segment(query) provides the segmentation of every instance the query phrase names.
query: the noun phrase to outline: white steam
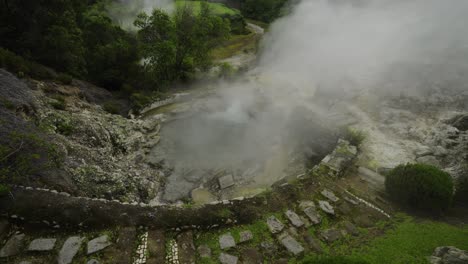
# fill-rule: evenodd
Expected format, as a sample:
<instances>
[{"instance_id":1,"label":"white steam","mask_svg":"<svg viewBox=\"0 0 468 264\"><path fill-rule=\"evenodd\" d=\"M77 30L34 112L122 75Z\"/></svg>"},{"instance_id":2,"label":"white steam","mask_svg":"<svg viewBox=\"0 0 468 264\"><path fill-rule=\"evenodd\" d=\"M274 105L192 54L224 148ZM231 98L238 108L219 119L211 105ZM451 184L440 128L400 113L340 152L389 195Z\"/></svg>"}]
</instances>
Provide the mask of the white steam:
<instances>
[{"instance_id":1,"label":"white steam","mask_svg":"<svg viewBox=\"0 0 468 264\"><path fill-rule=\"evenodd\" d=\"M109 5L107 7L109 14L113 20L117 22L121 27L127 30L134 30L133 22L136 18L138 14L143 12L149 14L155 9L162 9L168 12L172 12L175 8L175 4L174 0L118 0L114 1Z\"/></svg>"}]
</instances>

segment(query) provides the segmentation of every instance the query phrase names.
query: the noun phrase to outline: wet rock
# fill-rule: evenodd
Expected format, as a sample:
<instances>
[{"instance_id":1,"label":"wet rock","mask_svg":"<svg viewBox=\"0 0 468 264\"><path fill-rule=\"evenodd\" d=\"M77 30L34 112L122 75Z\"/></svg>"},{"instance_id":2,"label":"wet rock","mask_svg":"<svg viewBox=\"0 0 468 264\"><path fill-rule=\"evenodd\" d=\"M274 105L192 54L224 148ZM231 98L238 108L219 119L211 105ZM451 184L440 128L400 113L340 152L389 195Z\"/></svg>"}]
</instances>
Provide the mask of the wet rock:
<instances>
[{"instance_id":1,"label":"wet rock","mask_svg":"<svg viewBox=\"0 0 468 264\"><path fill-rule=\"evenodd\" d=\"M442 246L444 247L439 247L434 250L433 254L430 259L430 263L433 264L468 264L468 251L461 250L457 248L450 246Z\"/></svg>"},{"instance_id":2,"label":"wet rock","mask_svg":"<svg viewBox=\"0 0 468 264\"><path fill-rule=\"evenodd\" d=\"M232 175L227 175L218 179L219 184L220 188L221 189L225 189L234 185L234 180Z\"/></svg>"},{"instance_id":3,"label":"wet rock","mask_svg":"<svg viewBox=\"0 0 468 264\"><path fill-rule=\"evenodd\" d=\"M286 216L292 224L293 225L297 227L300 227L304 225L304 223L296 213L290 210L287 210L285 213Z\"/></svg>"},{"instance_id":4,"label":"wet rock","mask_svg":"<svg viewBox=\"0 0 468 264\"><path fill-rule=\"evenodd\" d=\"M275 234L280 232L284 229L284 225L274 216L270 216L267 220L267 224L271 233Z\"/></svg>"},{"instance_id":5,"label":"wet rock","mask_svg":"<svg viewBox=\"0 0 468 264\"><path fill-rule=\"evenodd\" d=\"M351 235L355 236L359 235L359 231L356 227L356 226L351 223L352 222L346 221L344 223L344 227L347 233Z\"/></svg>"},{"instance_id":6,"label":"wet rock","mask_svg":"<svg viewBox=\"0 0 468 264\"><path fill-rule=\"evenodd\" d=\"M201 258L211 258L212 255L211 250L207 245L200 245L197 250L199 255L200 255Z\"/></svg>"},{"instance_id":7,"label":"wet rock","mask_svg":"<svg viewBox=\"0 0 468 264\"><path fill-rule=\"evenodd\" d=\"M87 247L87 253L88 255L102 250L111 245L111 243L107 235L103 235L101 236L96 238L88 242Z\"/></svg>"},{"instance_id":8,"label":"wet rock","mask_svg":"<svg viewBox=\"0 0 468 264\"><path fill-rule=\"evenodd\" d=\"M322 246L321 248L320 243L309 234L307 234L304 236L304 240L308 245L310 249L317 253L322 253L323 251Z\"/></svg>"},{"instance_id":9,"label":"wet rock","mask_svg":"<svg viewBox=\"0 0 468 264\"><path fill-rule=\"evenodd\" d=\"M320 234L323 240L329 243L331 243L335 241L340 239L342 236L341 232L335 229L329 229L327 230L321 231Z\"/></svg>"},{"instance_id":10,"label":"wet rock","mask_svg":"<svg viewBox=\"0 0 468 264\"><path fill-rule=\"evenodd\" d=\"M320 215L316 210L314 207L307 207L309 208L305 208L303 211L308 217L310 219L311 223L315 225L320 224L321 220L321 216Z\"/></svg>"},{"instance_id":11,"label":"wet rock","mask_svg":"<svg viewBox=\"0 0 468 264\"><path fill-rule=\"evenodd\" d=\"M319 201L319 207L326 213L331 215L335 215L335 212L333 206L332 206L326 201Z\"/></svg>"},{"instance_id":12,"label":"wet rock","mask_svg":"<svg viewBox=\"0 0 468 264\"><path fill-rule=\"evenodd\" d=\"M72 263L73 259L78 252L84 239L84 238L78 236L68 237L67 239L64 243L59 253L58 258L58 264L68 264Z\"/></svg>"},{"instance_id":13,"label":"wet rock","mask_svg":"<svg viewBox=\"0 0 468 264\"><path fill-rule=\"evenodd\" d=\"M223 264L237 264L238 262L238 258L239 257L224 253L221 253L219 257L219 261Z\"/></svg>"},{"instance_id":14,"label":"wet rock","mask_svg":"<svg viewBox=\"0 0 468 264\"><path fill-rule=\"evenodd\" d=\"M291 253L295 255L297 255L301 254L304 250L304 249L300 243L291 236L285 233L278 238L281 244Z\"/></svg>"},{"instance_id":15,"label":"wet rock","mask_svg":"<svg viewBox=\"0 0 468 264\"><path fill-rule=\"evenodd\" d=\"M220 247L221 249L225 249L235 247L236 245L235 241L233 237L230 233L228 233L219 237L219 241Z\"/></svg>"},{"instance_id":16,"label":"wet rock","mask_svg":"<svg viewBox=\"0 0 468 264\"><path fill-rule=\"evenodd\" d=\"M239 242L241 243L249 241L253 239L253 235L251 231L247 230L245 231L240 232L240 237Z\"/></svg>"},{"instance_id":17,"label":"wet rock","mask_svg":"<svg viewBox=\"0 0 468 264\"><path fill-rule=\"evenodd\" d=\"M332 176L340 176L347 167L350 164L357 154L357 148L351 145L348 141L340 139L337 146L333 152L325 157L320 164L326 166L332 170Z\"/></svg>"},{"instance_id":18,"label":"wet rock","mask_svg":"<svg viewBox=\"0 0 468 264\"><path fill-rule=\"evenodd\" d=\"M7 257L14 256L20 253L24 246L24 241L25 235L23 234L16 234L11 237L2 248L0 251L0 257Z\"/></svg>"},{"instance_id":19,"label":"wet rock","mask_svg":"<svg viewBox=\"0 0 468 264\"><path fill-rule=\"evenodd\" d=\"M244 249L241 254L241 258L242 264L263 264L263 257L262 255L257 249L253 248L246 248L248 249Z\"/></svg>"},{"instance_id":20,"label":"wet rock","mask_svg":"<svg viewBox=\"0 0 468 264\"><path fill-rule=\"evenodd\" d=\"M41 238L33 240L29 245L28 250L29 251L49 251L53 249L55 247L56 239L52 239Z\"/></svg>"},{"instance_id":21,"label":"wet rock","mask_svg":"<svg viewBox=\"0 0 468 264\"><path fill-rule=\"evenodd\" d=\"M321 194L328 199L333 202L338 202L339 200L339 198L332 192L326 189L322 191Z\"/></svg>"}]
</instances>

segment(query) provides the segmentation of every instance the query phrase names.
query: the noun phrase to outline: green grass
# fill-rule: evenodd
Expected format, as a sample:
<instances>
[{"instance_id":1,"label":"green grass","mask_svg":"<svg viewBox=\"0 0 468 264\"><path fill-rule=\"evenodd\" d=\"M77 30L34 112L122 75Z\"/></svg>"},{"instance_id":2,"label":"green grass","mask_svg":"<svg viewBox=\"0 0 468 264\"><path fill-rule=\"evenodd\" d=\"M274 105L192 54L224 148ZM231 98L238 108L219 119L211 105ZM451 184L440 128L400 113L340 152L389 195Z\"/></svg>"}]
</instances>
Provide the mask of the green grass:
<instances>
[{"instance_id":1,"label":"green grass","mask_svg":"<svg viewBox=\"0 0 468 264\"><path fill-rule=\"evenodd\" d=\"M246 35L234 35L228 40L218 47L214 49L211 53L213 60L220 60L228 58L233 56L241 52L248 51L256 49L256 44L258 39L256 35L252 33Z\"/></svg>"},{"instance_id":2,"label":"green grass","mask_svg":"<svg viewBox=\"0 0 468 264\"><path fill-rule=\"evenodd\" d=\"M441 246L454 246L464 250L468 250L468 224L461 228L444 223L432 221L427 221L417 222L413 219L409 217L404 217L402 222L396 225L394 229L388 232L383 236L375 239L366 247L355 250L352 255L366 260L372 263L404 264L409 263L420 264L427 264L426 257L431 255L435 248Z\"/></svg>"},{"instance_id":3,"label":"green grass","mask_svg":"<svg viewBox=\"0 0 468 264\"><path fill-rule=\"evenodd\" d=\"M225 14L229 15L233 15L240 14L240 10L232 9L228 7L221 3L209 3L210 6L214 14L219 15L225 15ZM185 5L189 5L193 9L195 13L199 13L201 8L200 7L201 1L193 1L177 0L176 2L176 6L179 7L184 7Z\"/></svg>"}]
</instances>

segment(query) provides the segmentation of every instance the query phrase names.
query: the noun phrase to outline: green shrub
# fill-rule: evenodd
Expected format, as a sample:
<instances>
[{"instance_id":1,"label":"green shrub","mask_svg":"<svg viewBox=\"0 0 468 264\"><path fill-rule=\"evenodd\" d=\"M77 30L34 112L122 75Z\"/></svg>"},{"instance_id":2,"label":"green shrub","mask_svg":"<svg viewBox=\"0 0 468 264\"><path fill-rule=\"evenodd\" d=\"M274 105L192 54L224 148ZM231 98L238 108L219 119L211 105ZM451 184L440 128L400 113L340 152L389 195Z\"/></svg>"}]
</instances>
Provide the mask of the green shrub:
<instances>
[{"instance_id":1,"label":"green shrub","mask_svg":"<svg viewBox=\"0 0 468 264\"><path fill-rule=\"evenodd\" d=\"M369 262L363 259L355 257L335 256L321 257L313 256L315 257L309 256L304 258L304 260L300 263L305 264L370 264Z\"/></svg>"},{"instance_id":2,"label":"green shrub","mask_svg":"<svg viewBox=\"0 0 468 264\"><path fill-rule=\"evenodd\" d=\"M137 111L148 105L153 101L152 96L147 95L143 93L133 93L130 97L130 99L132 103L133 108Z\"/></svg>"},{"instance_id":3,"label":"green shrub","mask_svg":"<svg viewBox=\"0 0 468 264\"><path fill-rule=\"evenodd\" d=\"M66 102L64 97L59 95L54 95L50 97L55 100L48 103L54 108L58 110L65 110L66 108Z\"/></svg>"},{"instance_id":4,"label":"green shrub","mask_svg":"<svg viewBox=\"0 0 468 264\"><path fill-rule=\"evenodd\" d=\"M235 72L235 71L232 65L226 62L220 64L220 68L219 77L229 78L233 76Z\"/></svg>"},{"instance_id":5,"label":"green shrub","mask_svg":"<svg viewBox=\"0 0 468 264\"><path fill-rule=\"evenodd\" d=\"M27 75L34 78L41 79L51 79L54 74L51 70L37 63L29 61L5 49L0 48L0 67L4 68L13 73L18 75L21 78Z\"/></svg>"},{"instance_id":6,"label":"green shrub","mask_svg":"<svg viewBox=\"0 0 468 264\"><path fill-rule=\"evenodd\" d=\"M447 173L433 166L424 164L409 164L405 165L400 165L390 171L386 178L385 183L386 190L391 199L405 206L408 206L414 209L437 212L443 211L449 208L452 202L453 196L453 182L451 176Z\"/></svg>"},{"instance_id":7,"label":"green shrub","mask_svg":"<svg viewBox=\"0 0 468 264\"><path fill-rule=\"evenodd\" d=\"M360 146L364 141L366 137L366 134L362 131L354 128L348 127L347 127L343 135L345 139L351 143L351 145L358 146Z\"/></svg>"},{"instance_id":8,"label":"green shrub","mask_svg":"<svg viewBox=\"0 0 468 264\"><path fill-rule=\"evenodd\" d=\"M105 103L104 102L103 108L105 111L111 114L119 114L120 112L120 106L117 102L113 101L109 101Z\"/></svg>"},{"instance_id":9,"label":"green shrub","mask_svg":"<svg viewBox=\"0 0 468 264\"><path fill-rule=\"evenodd\" d=\"M69 75L64 73L60 73L57 77L56 80L63 84L68 85L70 85L71 84L73 80L72 76Z\"/></svg>"}]
</instances>

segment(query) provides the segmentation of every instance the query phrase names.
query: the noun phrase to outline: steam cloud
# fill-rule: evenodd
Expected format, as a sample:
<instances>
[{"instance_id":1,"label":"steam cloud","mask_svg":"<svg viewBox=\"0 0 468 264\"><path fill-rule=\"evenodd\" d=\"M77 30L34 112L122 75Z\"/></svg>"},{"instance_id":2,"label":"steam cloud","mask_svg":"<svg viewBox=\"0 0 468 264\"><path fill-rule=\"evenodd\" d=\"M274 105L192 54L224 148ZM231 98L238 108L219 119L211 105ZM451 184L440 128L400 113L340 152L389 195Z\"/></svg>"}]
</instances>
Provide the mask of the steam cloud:
<instances>
[{"instance_id":1,"label":"steam cloud","mask_svg":"<svg viewBox=\"0 0 468 264\"><path fill-rule=\"evenodd\" d=\"M291 14L275 22L264 39L257 66L240 80L222 84L213 100L219 107L214 110L199 113L183 125L174 124L166 128L166 136L176 145L168 156L168 161L178 166L193 166L204 169L209 167L242 165L248 160L265 164L276 152L284 152L285 159L299 147L306 154L316 154L324 150L333 139L327 132L329 127L345 123L346 114L339 106L341 102L351 103L352 99L362 94L376 94L380 96L397 95L401 93L422 94L437 90L451 92L468 91L468 0L364 0L358 1L336 0L302 0L294 7ZM284 176L285 162L278 162L277 175L266 176L276 179ZM168 182L168 190L174 183L183 192L180 185L183 177L181 173Z\"/></svg>"},{"instance_id":2,"label":"steam cloud","mask_svg":"<svg viewBox=\"0 0 468 264\"><path fill-rule=\"evenodd\" d=\"M162 9L166 11L171 12L174 10L175 6L174 0L120 0L113 2L107 7L110 17L119 24L123 28L127 30L134 30L133 22L136 18L138 14L143 12L149 14L151 13L153 9Z\"/></svg>"}]
</instances>

